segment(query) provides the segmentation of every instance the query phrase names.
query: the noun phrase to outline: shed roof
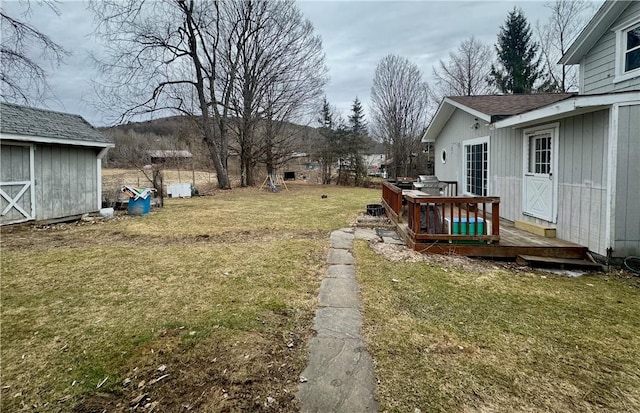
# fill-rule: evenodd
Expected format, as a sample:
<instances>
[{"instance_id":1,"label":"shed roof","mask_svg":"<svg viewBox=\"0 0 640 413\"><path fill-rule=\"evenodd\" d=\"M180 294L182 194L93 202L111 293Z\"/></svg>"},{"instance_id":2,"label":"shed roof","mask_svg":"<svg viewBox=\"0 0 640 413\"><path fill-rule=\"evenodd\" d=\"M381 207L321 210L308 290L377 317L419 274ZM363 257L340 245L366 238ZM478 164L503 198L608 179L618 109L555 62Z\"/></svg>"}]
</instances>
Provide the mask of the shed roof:
<instances>
[{"instance_id":1,"label":"shed roof","mask_svg":"<svg viewBox=\"0 0 640 413\"><path fill-rule=\"evenodd\" d=\"M0 102L0 130L2 134L14 135L26 141L41 142L103 147L113 147L113 140L96 129L80 116L48 110Z\"/></svg>"}]
</instances>

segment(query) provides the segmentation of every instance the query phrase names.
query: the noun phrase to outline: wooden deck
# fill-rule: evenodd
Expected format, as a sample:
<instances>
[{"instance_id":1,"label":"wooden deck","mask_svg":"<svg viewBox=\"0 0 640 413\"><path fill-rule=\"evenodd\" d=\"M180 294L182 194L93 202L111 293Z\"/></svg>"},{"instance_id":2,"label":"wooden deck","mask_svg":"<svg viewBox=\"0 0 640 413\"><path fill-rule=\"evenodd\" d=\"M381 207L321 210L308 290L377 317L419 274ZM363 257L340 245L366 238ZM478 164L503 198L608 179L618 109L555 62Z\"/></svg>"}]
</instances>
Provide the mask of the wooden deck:
<instances>
[{"instance_id":1,"label":"wooden deck","mask_svg":"<svg viewBox=\"0 0 640 413\"><path fill-rule=\"evenodd\" d=\"M555 238L546 238L517 229L513 224L507 221L500 220L500 240L489 244L459 244L455 241L447 242L438 241L428 242L416 242L408 236L407 223L396 223L398 233L408 246L417 251L429 253L498 258L514 259L519 255L531 255L549 257L583 259L587 257L588 248Z\"/></svg>"},{"instance_id":2,"label":"wooden deck","mask_svg":"<svg viewBox=\"0 0 640 413\"><path fill-rule=\"evenodd\" d=\"M409 190L404 193L395 186L383 183L383 203L387 215L396 226L399 234L410 248L420 252L469 256L515 259L519 255L525 255L574 259L587 259L588 248L555 238L542 237L516 228L513 223L502 219L495 220L491 217L499 216L499 197L424 196ZM446 227L453 222L472 222L472 224L460 224L463 230L463 234L454 234ZM484 233L474 234L473 222L485 222ZM426 220L421 215L427 210L431 211L432 217Z\"/></svg>"}]
</instances>

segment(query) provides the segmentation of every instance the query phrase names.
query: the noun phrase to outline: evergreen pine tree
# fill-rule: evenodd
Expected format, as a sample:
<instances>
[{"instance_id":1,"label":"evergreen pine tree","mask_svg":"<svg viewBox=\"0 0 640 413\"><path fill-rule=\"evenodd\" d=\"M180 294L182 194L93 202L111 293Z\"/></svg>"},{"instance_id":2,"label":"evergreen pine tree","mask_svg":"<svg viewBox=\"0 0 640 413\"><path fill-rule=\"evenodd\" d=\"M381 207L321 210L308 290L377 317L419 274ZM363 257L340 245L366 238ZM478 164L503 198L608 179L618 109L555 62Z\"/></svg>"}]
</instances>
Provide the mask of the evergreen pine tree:
<instances>
[{"instance_id":1,"label":"evergreen pine tree","mask_svg":"<svg viewBox=\"0 0 640 413\"><path fill-rule=\"evenodd\" d=\"M366 147L367 127L364 112L360 101L356 96L351 109L351 113L348 118L349 124L349 135L346 150L346 155L354 177L354 184L359 187L363 182L366 175L366 168L362 157L362 153Z\"/></svg>"},{"instance_id":2,"label":"evergreen pine tree","mask_svg":"<svg viewBox=\"0 0 640 413\"><path fill-rule=\"evenodd\" d=\"M334 116L329 103L325 97L323 101L318 122L320 125L319 132L323 139L318 146L318 151L316 155L322 168L322 184L328 184L331 182L331 178L333 165L337 158L337 151L339 148L338 142L339 137L335 125Z\"/></svg>"},{"instance_id":3,"label":"evergreen pine tree","mask_svg":"<svg viewBox=\"0 0 640 413\"><path fill-rule=\"evenodd\" d=\"M352 134L359 136L363 136L367 134L367 127L365 119L364 111L361 104L360 100L356 97L353 103L351 110L351 114L349 117L349 122Z\"/></svg>"},{"instance_id":4,"label":"evergreen pine tree","mask_svg":"<svg viewBox=\"0 0 640 413\"><path fill-rule=\"evenodd\" d=\"M540 46L532 38L532 31L526 18L520 9L515 8L508 15L505 25L500 27L500 32L498 36L498 43L495 45L498 59L498 67L493 64L489 80L496 85L502 93L532 93L535 82L542 77L542 73L539 69L539 59L535 58Z\"/></svg>"}]
</instances>

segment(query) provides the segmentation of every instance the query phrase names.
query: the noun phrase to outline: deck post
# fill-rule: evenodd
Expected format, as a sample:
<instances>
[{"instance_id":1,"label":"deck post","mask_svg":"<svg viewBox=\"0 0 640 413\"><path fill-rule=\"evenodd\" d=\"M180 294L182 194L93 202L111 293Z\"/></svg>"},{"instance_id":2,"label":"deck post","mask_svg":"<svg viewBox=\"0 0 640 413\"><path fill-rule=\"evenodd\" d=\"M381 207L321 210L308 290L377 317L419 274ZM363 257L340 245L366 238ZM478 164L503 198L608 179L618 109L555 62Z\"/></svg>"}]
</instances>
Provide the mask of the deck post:
<instances>
[{"instance_id":1,"label":"deck post","mask_svg":"<svg viewBox=\"0 0 640 413\"><path fill-rule=\"evenodd\" d=\"M492 203L492 234L497 235L499 235L500 231L500 223L499 200L496 202Z\"/></svg>"}]
</instances>

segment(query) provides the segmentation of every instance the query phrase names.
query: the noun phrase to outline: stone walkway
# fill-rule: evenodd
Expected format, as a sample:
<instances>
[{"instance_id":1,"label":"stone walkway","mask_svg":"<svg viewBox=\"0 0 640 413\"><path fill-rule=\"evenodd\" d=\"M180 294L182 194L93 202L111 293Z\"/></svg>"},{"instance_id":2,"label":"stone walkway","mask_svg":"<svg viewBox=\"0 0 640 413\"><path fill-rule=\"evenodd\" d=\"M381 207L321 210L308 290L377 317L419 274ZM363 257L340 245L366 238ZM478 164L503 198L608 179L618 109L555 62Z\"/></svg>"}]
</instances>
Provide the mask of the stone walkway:
<instances>
[{"instance_id":1,"label":"stone walkway","mask_svg":"<svg viewBox=\"0 0 640 413\"><path fill-rule=\"evenodd\" d=\"M297 396L303 413L318 412L377 412L377 404L374 399L375 387L375 375L372 360L366 349L360 333L362 318L358 284L355 278L354 258L351 252L355 237L365 239L378 236L371 230L347 228L335 231L331 235L331 245L328 255L328 268L326 277L322 281L319 296L319 304L314 321L314 328L318 334L310 341L308 366L302 374Z\"/></svg>"}]
</instances>

